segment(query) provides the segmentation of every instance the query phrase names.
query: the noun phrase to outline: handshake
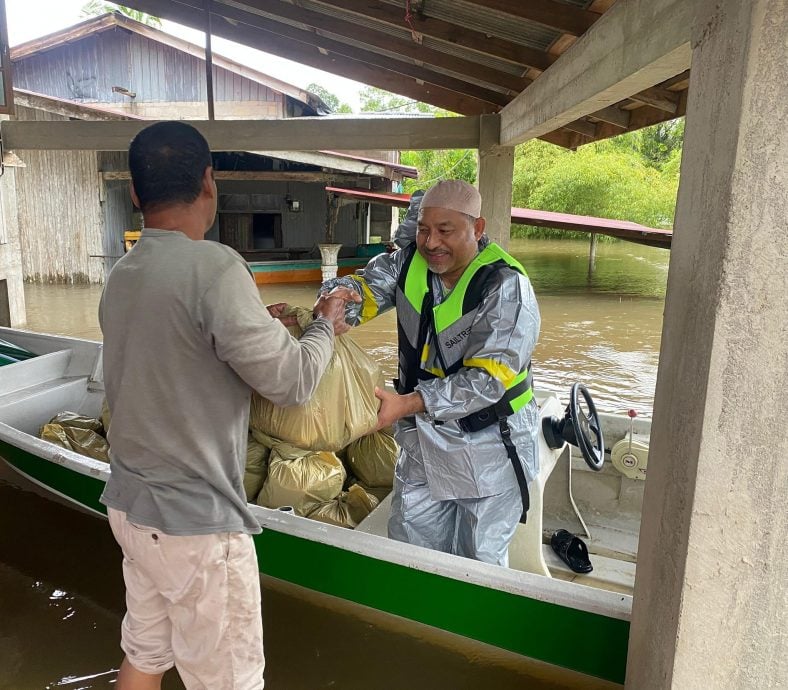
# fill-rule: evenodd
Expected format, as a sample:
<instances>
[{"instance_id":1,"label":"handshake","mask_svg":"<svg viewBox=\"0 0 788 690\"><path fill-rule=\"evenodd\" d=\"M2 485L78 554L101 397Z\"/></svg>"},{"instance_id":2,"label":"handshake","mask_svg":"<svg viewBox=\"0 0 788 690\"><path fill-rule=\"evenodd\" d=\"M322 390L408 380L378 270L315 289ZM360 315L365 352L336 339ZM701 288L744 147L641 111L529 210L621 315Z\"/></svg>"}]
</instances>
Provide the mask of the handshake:
<instances>
[{"instance_id":1,"label":"handshake","mask_svg":"<svg viewBox=\"0 0 788 690\"><path fill-rule=\"evenodd\" d=\"M316 318L320 316L331 322L333 326L335 335L340 335L349 331L351 327L345 320L345 307L348 302L359 303L363 300L355 290L343 286L339 286L326 293L321 293L313 307L313 313ZM295 316L282 316L287 306L284 302L268 306L267 308L272 317L278 319L286 326L295 325Z\"/></svg>"}]
</instances>

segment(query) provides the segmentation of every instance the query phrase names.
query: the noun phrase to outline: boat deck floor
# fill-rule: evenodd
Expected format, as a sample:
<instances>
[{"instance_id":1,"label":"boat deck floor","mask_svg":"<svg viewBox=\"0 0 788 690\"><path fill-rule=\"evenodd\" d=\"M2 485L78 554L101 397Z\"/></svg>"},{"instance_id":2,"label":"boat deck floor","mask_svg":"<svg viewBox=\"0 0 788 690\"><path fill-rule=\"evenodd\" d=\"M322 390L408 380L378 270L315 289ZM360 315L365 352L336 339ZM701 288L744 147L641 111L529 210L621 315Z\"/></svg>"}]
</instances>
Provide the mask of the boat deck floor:
<instances>
[{"instance_id":1,"label":"boat deck floor","mask_svg":"<svg viewBox=\"0 0 788 690\"><path fill-rule=\"evenodd\" d=\"M609 541L605 537L604 528L591 524L590 529L595 538L589 543L590 557L595 570L588 574L580 574L572 572L555 553L549 545L549 535L554 530L546 531L542 548L544 558L552 577L600 589L632 595L634 589L635 563L625 554L617 555L612 548L603 546ZM381 503L355 530L387 538L387 524L390 511L391 493ZM627 537L627 533L609 529L614 544L621 536Z\"/></svg>"}]
</instances>

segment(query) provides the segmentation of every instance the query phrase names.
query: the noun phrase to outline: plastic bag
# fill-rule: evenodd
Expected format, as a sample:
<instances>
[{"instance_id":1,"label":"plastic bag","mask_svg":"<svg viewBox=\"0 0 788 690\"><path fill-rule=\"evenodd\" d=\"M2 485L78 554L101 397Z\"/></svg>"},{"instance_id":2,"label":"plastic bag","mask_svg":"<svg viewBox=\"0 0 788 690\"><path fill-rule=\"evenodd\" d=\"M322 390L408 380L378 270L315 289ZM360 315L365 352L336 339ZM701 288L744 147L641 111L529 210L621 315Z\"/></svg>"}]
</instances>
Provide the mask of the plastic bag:
<instances>
[{"instance_id":1,"label":"plastic bag","mask_svg":"<svg viewBox=\"0 0 788 690\"><path fill-rule=\"evenodd\" d=\"M102 434L105 429L100 419L91 418L68 411L62 411L49 420L49 424L58 424L71 427L91 430L97 433Z\"/></svg>"},{"instance_id":2,"label":"plastic bag","mask_svg":"<svg viewBox=\"0 0 788 690\"><path fill-rule=\"evenodd\" d=\"M107 433L108 433L111 419L111 415L107 401L105 396L103 401L100 415L101 423L104 428L105 432L105 437Z\"/></svg>"},{"instance_id":3,"label":"plastic bag","mask_svg":"<svg viewBox=\"0 0 788 690\"><path fill-rule=\"evenodd\" d=\"M391 488L393 484L394 471L399 451L399 447L392 435L380 431L362 437L351 443L345 450L345 460L351 472L368 487L384 487Z\"/></svg>"},{"instance_id":4,"label":"plastic bag","mask_svg":"<svg viewBox=\"0 0 788 690\"><path fill-rule=\"evenodd\" d=\"M346 472L340 460L332 452L303 450L286 443L279 443L272 448L269 460L268 475L257 499L257 504L271 508L292 506L297 515L305 516L319 504L329 501L339 495L346 477Z\"/></svg>"},{"instance_id":5,"label":"plastic bag","mask_svg":"<svg viewBox=\"0 0 788 690\"><path fill-rule=\"evenodd\" d=\"M376 427L379 402L374 394L374 387L383 385L382 373L376 362L346 334L335 338L334 353L312 399L302 406L279 407L258 395L253 395L250 418L250 427L304 449L338 451L354 440L369 433ZM296 307L288 310L285 314L295 314L299 325L289 329L298 338L313 318L310 310Z\"/></svg>"},{"instance_id":6,"label":"plastic bag","mask_svg":"<svg viewBox=\"0 0 788 690\"><path fill-rule=\"evenodd\" d=\"M311 510L306 517L341 527L354 528L378 505L378 500L357 484L350 487L347 492L343 492L335 499L318 505Z\"/></svg>"},{"instance_id":7,"label":"plastic bag","mask_svg":"<svg viewBox=\"0 0 788 690\"><path fill-rule=\"evenodd\" d=\"M265 445L257 441L251 434L248 440L245 469L243 483L247 501L254 501L262 488L267 475L268 465L268 459L270 455L271 449Z\"/></svg>"},{"instance_id":8,"label":"plastic bag","mask_svg":"<svg viewBox=\"0 0 788 690\"><path fill-rule=\"evenodd\" d=\"M106 440L93 430L77 427L65 426L60 424L50 423L43 426L40 433L42 439L91 458L105 462L109 462L109 446Z\"/></svg>"}]
</instances>

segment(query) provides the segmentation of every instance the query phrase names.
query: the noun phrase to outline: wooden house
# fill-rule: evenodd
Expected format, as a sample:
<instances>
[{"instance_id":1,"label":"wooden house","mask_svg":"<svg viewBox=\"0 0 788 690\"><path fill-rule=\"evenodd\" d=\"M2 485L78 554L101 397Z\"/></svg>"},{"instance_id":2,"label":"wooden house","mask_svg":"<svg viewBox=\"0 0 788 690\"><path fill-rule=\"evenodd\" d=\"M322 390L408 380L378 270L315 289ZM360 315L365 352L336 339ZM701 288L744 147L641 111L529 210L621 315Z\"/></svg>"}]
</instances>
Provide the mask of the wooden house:
<instances>
[{"instance_id":1,"label":"wooden house","mask_svg":"<svg viewBox=\"0 0 788 690\"><path fill-rule=\"evenodd\" d=\"M11 49L17 120L110 120L207 119L207 106L204 49L117 13L109 13ZM243 253L249 260L318 257L317 244L326 240L327 221L331 221L334 241L344 245L340 256L349 256L372 235L388 236L392 221L391 208L360 203L343 206L332 216L324 186L334 183L373 190L391 191L392 183L416 174L414 169L399 165L396 151L359 156L332 152L267 151L263 140L258 150L215 153L214 163L220 197L218 220L207 238L222 241ZM123 251L123 233L139 227L142 219L134 212L128 194L129 177L126 153L89 150L67 151L19 151L25 165L17 174L18 216L23 276L27 280L47 282L100 282ZM215 119L269 119L327 115L329 109L317 96L214 53L211 60Z\"/></svg>"}]
</instances>

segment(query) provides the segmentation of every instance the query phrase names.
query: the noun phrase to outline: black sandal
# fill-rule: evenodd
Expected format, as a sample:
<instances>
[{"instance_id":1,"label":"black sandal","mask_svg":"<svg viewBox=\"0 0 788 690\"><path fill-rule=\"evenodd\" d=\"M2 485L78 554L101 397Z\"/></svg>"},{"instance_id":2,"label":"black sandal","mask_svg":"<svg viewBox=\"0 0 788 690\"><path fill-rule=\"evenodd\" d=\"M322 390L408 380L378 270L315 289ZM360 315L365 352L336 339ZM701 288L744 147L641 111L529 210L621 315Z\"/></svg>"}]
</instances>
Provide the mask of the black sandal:
<instances>
[{"instance_id":1,"label":"black sandal","mask_svg":"<svg viewBox=\"0 0 788 690\"><path fill-rule=\"evenodd\" d=\"M568 567L575 573L588 573L592 571L593 567L590 561L587 546L580 538L565 530L561 529L554 533L551 539L551 546L555 552Z\"/></svg>"}]
</instances>

